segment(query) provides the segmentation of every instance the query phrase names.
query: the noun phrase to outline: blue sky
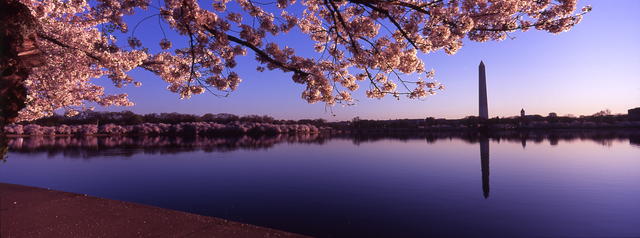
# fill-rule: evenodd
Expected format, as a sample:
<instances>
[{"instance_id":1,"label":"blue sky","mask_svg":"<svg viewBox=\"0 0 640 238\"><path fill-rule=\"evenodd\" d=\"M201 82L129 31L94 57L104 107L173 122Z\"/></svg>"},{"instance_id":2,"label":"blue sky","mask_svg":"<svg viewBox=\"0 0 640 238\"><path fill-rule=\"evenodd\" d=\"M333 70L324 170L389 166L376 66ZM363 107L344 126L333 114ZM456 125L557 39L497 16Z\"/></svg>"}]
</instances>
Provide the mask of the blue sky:
<instances>
[{"instance_id":1,"label":"blue sky","mask_svg":"<svg viewBox=\"0 0 640 238\"><path fill-rule=\"evenodd\" d=\"M626 113L627 108L640 107L640 10L640 1L635 0L597 1L580 0L578 5L593 5L593 11L586 15L581 23L568 32L556 35L538 31L520 32L513 34L516 38L498 42L467 42L454 56L439 52L422 56L428 68L436 69L436 79L447 86L446 90L423 100L412 100L404 98L398 101L390 97L382 100L365 98L363 87L353 95L358 101L356 106L336 106L331 109L320 103L308 104L299 96L305 86L291 82L290 75L277 71L256 72L252 54L239 58L236 70L243 79L238 89L228 97L217 97L207 93L183 100L166 89L167 84L159 78L148 72L136 71L131 76L144 83L142 87L113 88L107 79L97 79L97 83L106 87L108 92L127 92L136 105L132 107L111 107L97 109L114 111L129 110L139 113L179 112L196 114L213 113L231 113L239 115L264 114L283 119L320 118L331 120L348 120L356 116L368 119L425 118L423 117L456 118L477 114L477 66L481 59L486 63L487 71L490 117L517 115L522 107L530 114L546 114L553 111L559 114L588 115L607 108L616 113ZM156 44L162 37L156 21L141 24L136 33L143 41ZM285 44L304 52L310 52L311 44L299 34L291 34Z\"/></svg>"}]
</instances>

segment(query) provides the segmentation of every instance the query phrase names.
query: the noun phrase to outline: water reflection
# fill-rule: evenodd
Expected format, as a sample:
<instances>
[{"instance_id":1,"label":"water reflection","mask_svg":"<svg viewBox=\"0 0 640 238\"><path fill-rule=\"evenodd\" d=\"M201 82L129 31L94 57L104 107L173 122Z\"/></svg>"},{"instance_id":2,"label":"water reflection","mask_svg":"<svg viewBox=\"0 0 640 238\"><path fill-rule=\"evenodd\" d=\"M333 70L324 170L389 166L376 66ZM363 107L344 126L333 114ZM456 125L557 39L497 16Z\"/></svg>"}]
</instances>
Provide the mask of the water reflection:
<instances>
[{"instance_id":1,"label":"water reflection","mask_svg":"<svg viewBox=\"0 0 640 238\"><path fill-rule=\"evenodd\" d=\"M8 146L8 141L6 137L2 134L0 134L0 161L5 162L7 162L6 161L8 154L9 147Z\"/></svg>"},{"instance_id":2,"label":"water reflection","mask_svg":"<svg viewBox=\"0 0 640 238\"><path fill-rule=\"evenodd\" d=\"M472 144L480 143L482 165L488 164L489 156L489 140L499 142L503 141L521 143L523 149L526 149L527 143L531 142L538 144L548 141L549 145L556 146L560 143L571 143L577 141L592 141L605 146L609 146L615 141L623 141L628 140L631 145L640 145L640 131L619 131L598 130L594 131L537 131L521 133L515 132L505 132L484 134L467 132L435 133L369 134L344 134L338 135L316 134L283 134L272 136L208 137L185 137L151 136L127 137L119 136L97 137L93 136L77 137L70 136L56 137L25 137L9 138L5 144L12 153L36 153L45 152L52 156L60 154L70 157L90 158L100 156L116 155L121 156L132 156L137 153L154 154L178 153L191 151L218 152L223 152L239 150L250 150L267 149L281 143L302 143L323 144L330 139L346 139L357 145L388 139L404 141L413 140L424 140L428 143L432 144L439 140L446 140L459 139Z\"/></svg>"},{"instance_id":3,"label":"water reflection","mask_svg":"<svg viewBox=\"0 0 640 238\"><path fill-rule=\"evenodd\" d=\"M0 166L0 181L48 188L168 208L322 237L636 237L640 232L636 222L640 217L640 188L639 131L531 132L473 134L472 133L303 135L219 138L209 137L38 137L9 139L9 160Z\"/></svg>"},{"instance_id":4,"label":"water reflection","mask_svg":"<svg viewBox=\"0 0 640 238\"><path fill-rule=\"evenodd\" d=\"M489 159L490 155L489 138L487 137L482 137L479 142L480 146L481 169L482 177L482 185L483 195L485 199L489 197L490 189L490 185L489 181L490 171Z\"/></svg>"},{"instance_id":5,"label":"water reflection","mask_svg":"<svg viewBox=\"0 0 640 238\"><path fill-rule=\"evenodd\" d=\"M634 135L629 138L631 146L632 145L640 146L640 135Z\"/></svg>"},{"instance_id":6,"label":"water reflection","mask_svg":"<svg viewBox=\"0 0 640 238\"><path fill-rule=\"evenodd\" d=\"M118 136L100 137L91 136L81 137L29 137L11 138L8 143L11 153L38 153L45 152L51 157L61 154L66 157L86 159L105 156L122 156L129 157L138 153L151 154L169 154L194 151L215 152L223 152L239 150L253 150L266 149L280 143L306 143L323 144L327 138L316 134L280 134L282 135L255 137L250 136L230 137L177 137L155 136L125 137Z\"/></svg>"},{"instance_id":7,"label":"water reflection","mask_svg":"<svg viewBox=\"0 0 640 238\"><path fill-rule=\"evenodd\" d=\"M470 143L478 143L482 137L487 137L492 141L498 142L503 141L521 143L523 148L526 148L528 142L539 144L547 141L550 145L555 146L561 143L570 143L578 141L592 141L602 145L608 146L615 141L623 141L631 139L633 144L634 142L632 138L636 138L636 144L640 143L640 130L559 130L555 131L543 130L533 131L495 131L487 133L467 132L464 131L452 132L414 133L376 133L352 134L343 137L352 139L354 144L358 144L368 142L373 142L386 139L408 140L423 139L430 143L434 143L439 140L443 140L460 139Z\"/></svg>"},{"instance_id":8,"label":"water reflection","mask_svg":"<svg viewBox=\"0 0 640 238\"><path fill-rule=\"evenodd\" d=\"M217 151L231 151L240 149L251 150L268 148L282 142L295 143L314 143L321 144L328 138L315 134L303 135L298 134L294 135L282 135L267 137L252 137L248 136L220 138L200 137L162 137L158 136L152 137L147 136L141 137L97 137L93 136L81 137L21 137L8 140L2 140L3 149L11 148L12 152L27 153L47 152L48 156L51 157L61 154L65 157L76 158L89 158L107 156L121 156L130 157L137 153L146 153L150 154L161 153L174 153L198 150L202 150L206 152ZM482 135L479 139L483 195L485 199L489 197L490 191L489 177L490 173L489 158L490 152L489 137ZM359 144L363 141L371 141L358 137L353 137L353 144ZM443 139L438 137L425 137L428 139ZM4 155L2 160L6 161Z\"/></svg>"},{"instance_id":9,"label":"water reflection","mask_svg":"<svg viewBox=\"0 0 640 238\"><path fill-rule=\"evenodd\" d=\"M102 137L89 136L83 137L28 137L10 138L2 143L13 153L46 153L49 158L59 155L69 158L79 158L86 159L115 156L131 157L138 153L149 154L171 154L194 151L213 152L225 152L239 150L254 150L267 149L281 143L301 143L324 144L328 139L337 138L351 140L353 144L358 145L386 139L390 139L406 141L411 140L425 140L429 143L434 143L439 140L445 140L460 139L468 143L479 144L483 196L486 200L490 194L490 140L498 142L502 141L515 142L519 141L525 150L528 141L532 141L537 144L547 140L551 146L556 146L561 142L570 143L577 140L584 141L592 141L609 147L614 140L628 140L633 145L640 145L640 132L626 131L592 131L566 132L562 131L557 132L496 133L484 134L468 133L396 134L364 134L342 135L310 134L300 134L254 137L250 136L232 137L168 137L158 136L120 137L116 136Z\"/></svg>"}]
</instances>

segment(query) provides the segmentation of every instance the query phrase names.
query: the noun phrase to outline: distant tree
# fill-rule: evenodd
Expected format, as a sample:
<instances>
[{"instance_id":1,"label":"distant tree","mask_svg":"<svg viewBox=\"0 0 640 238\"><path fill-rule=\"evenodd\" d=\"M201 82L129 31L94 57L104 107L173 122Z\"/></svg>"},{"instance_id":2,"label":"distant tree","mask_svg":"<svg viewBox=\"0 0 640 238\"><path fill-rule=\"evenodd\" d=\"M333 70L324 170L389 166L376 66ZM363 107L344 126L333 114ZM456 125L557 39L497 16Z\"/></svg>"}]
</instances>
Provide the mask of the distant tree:
<instances>
[{"instance_id":1,"label":"distant tree","mask_svg":"<svg viewBox=\"0 0 640 238\"><path fill-rule=\"evenodd\" d=\"M146 122L153 123L157 123L164 122L158 117L160 116L156 113L150 113L152 114L147 114L143 115L143 121Z\"/></svg>"},{"instance_id":2,"label":"distant tree","mask_svg":"<svg viewBox=\"0 0 640 238\"><path fill-rule=\"evenodd\" d=\"M241 122L242 121L253 122L263 122L263 116L259 115L249 115L240 117Z\"/></svg>"},{"instance_id":3,"label":"distant tree","mask_svg":"<svg viewBox=\"0 0 640 238\"><path fill-rule=\"evenodd\" d=\"M609 109L605 109L593 114L592 116L599 117L612 115L611 111Z\"/></svg>"},{"instance_id":4,"label":"distant tree","mask_svg":"<svg viewBox=\"0 0 640 238\"><path fill-rule=\"evenodd\" d=\"M31 120L52 114L55 109L66 108L68 115L75 115L88 101L102 105L132 105L126 94L106 94L103 87L94 84L91 79L107 77L118 87L142 84L128 74L136 67L154 73L167 82L169 90L185 98L208 91L222 96L236 89L241 81L240 75L233 70L237 65L236 57L252 52L258 64L257 70L279 70L290 73L293 82L305 85L301 97L309 103L322 102L329 104L352 102L351 92L359 88L359 80L368 82L367 96L373 98L405 95L410 98L421 98L434 93L443 87L433 80L434 72L428 70L418 53L426 54L440 50L452 55L462 47L464 38L479 42L506 39L510 32L533 29L555 33L570 30L591 8L587 6L577 13L577 0L426 0L305 0L294 6L295 0L260 1L252 0L214 0L212 6L193 0L165 0L161 2L140 0L58 1L54 0L0 0L0 32L1 36L0 69L2 73L0 88L3 99L0 122L16 120L16 110L21 110L19 120ZM161 50L151 50L148 42L141 42L134 33L139 22L131 29L122 17L135 14L158 19L160 29L171 30L185 38L187 47L173 47L171 40L164 37L157 41ZM313 48L319 53L304 56L284 44L293 41L279 38L292 30L306 34L314 43L308 47ZM40 62L28 63L27 55ZM117 42L128 42L127 46Z\"/></svg>"},{"instance_id":5,"label":"distant tree","mask_svg":"<svg viewBox=\"0 0 640 238\"><path fill-rule=\"evenodd\" d=\"M144 121L142 116L136 114L130 111L123 111L122 114L121 121L125 124L131 125L135 124L139 124L143 122Z\"/></svg>"},{"instance_id":6,"label":"distant tree","mask_svg":"<svg viewBox=\"0 0 640 238\"><path fill-rule=\"evenodd\" d=\"M547 121L551 123L555 123L559 121L557 114L558 113L552 112L550 113L549 113L547 117Z\"/></svg>"},{"instance_id":7,"label":"distant tree","mask_svg":"<svg viewBox=\"0 0 640 238\"><path fill-rule=\"evenodd\" d=\"M201 118L202 121L209 122L213 122L216 118L214 114L210 113L205 113L207 114L204 114Z\"/></svg>"},{"instance_id":8,"label":"distant tree","mask_svg":"<svg viewBox=\"0 0 640 238\"><path fill-rule=\"evenodd\" d=\"M468 127L477 127L479 124L481 120L479 117L473 116L468 116L463 119L462 120L465 126L466 125Z\"/></svg>"},{"instance_id":9,"label":"distant tree","mask_svg":"<svg viewBox=\"0 0 640 238\"><path fill-rule=\"evenodd\" d=\"M324 119L300 119L302 120L298 120L297 123L302 124L309 124L319 126L324 125L328 122Z\"/></svg>"},{"instance_id":10,"label":"distant tree","mask_svg":"<svg viewBox=\"0 0 640 238\"><path fill-rule=\"evenodd\" d=\"M426 119L425 117L424 124L426 126L432 126L436 124L436 119L433 117L427 117Z\"/></svg>"},{"instance_id":11,"label":"distant tree","mask_svg":"<svg viewBox=\"0 0 640 238\"><path fill-rule=\"evenodd\" d=\"M312 124L318 125L322 125L327 124L327 120L320 118L319 119L315 119L313 123Z\"/></svg>"},{"instance_id":12,"label":"distant tree","mask_svg":"<svg viewBox=\"0 0 640 238\"><path fill-rule=\"evenodd\" d=\"M229 123L235 121L239 121L239 119L240 117L236 115L225 113L218 113L220 114L215 114L215 122L220 123L225 123L223 124Z\"/></svg>"}]
</instances>

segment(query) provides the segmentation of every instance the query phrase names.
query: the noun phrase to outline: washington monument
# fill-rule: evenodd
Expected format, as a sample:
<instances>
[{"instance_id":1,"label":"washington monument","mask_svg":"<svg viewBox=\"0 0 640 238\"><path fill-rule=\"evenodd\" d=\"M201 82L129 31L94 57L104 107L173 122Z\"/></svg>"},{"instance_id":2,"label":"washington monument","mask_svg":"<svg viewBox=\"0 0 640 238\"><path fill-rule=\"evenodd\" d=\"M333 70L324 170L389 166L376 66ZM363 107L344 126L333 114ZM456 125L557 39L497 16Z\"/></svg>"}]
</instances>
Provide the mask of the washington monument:
<instances>
[{"instance_id":1,"label":"washington monument","mask_svg":"<svg viewBox=\"0 0 640 238\"><path fill-rule=\"evenodd\" d=\"M481 60L479 67L479 118L486 119L488 119L488 112L487 93L486 85L485 66L484 64Z\"/></svg>"}]
</instances>

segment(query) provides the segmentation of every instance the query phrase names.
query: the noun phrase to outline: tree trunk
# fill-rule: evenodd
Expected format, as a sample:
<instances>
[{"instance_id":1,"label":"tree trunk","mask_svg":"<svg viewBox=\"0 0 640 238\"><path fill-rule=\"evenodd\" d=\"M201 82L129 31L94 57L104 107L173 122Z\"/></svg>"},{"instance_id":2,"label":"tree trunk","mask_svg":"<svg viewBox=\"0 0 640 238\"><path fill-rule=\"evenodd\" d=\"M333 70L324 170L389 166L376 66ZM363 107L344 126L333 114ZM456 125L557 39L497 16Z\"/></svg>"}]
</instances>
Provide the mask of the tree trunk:
<instances>
[{"instance_id":1,"label":"tree trunk","mask_svg":"<svg viewBox=\"0 0 640 238\"><path fill-rule=\"evenodd\" d=\"M31 14L27 7L15 0L0 0L0 135L4 130L4 125L11 123L16 121L19 111L26 106L26 99L27 91L23 82L27 79L32 68L42 63L40 52L37 45L37 36L38 25L36 20Z\"/></svg>"}]
</instances>

